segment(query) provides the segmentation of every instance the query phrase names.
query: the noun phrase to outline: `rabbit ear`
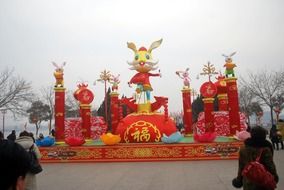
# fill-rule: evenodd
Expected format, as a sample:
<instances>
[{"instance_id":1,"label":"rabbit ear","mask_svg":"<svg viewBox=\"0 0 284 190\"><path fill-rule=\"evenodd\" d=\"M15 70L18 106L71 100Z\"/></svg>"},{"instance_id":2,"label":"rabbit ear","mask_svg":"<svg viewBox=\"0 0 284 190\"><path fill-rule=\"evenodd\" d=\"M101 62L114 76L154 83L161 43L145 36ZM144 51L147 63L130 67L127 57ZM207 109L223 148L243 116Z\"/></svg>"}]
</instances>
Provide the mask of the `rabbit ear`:
<instances>
[{"instance_id":1,"label":"rabbit ear","mask_svg":"<svg viewBox=\"0 0 284 190\"><path fill-rule=\"evenodd\" d=\"M148 52L150 52L150 54L152 50L160 46L162 42L163 39L160 39L160 40L153 42L149 48Z\"/></svg>"},{"instance_id":2,"label":"rabbit ear","mask_svg":"<svg viewBox=\"0 0 284 190\"><path fill-rule=\"evenodd\" d=\"M136 53L137 51L136 45L135 44L131 42L127 42L127 47L131 49Z\"/></svg>"},{"instance_id":3,"label":"rabbit ear","mask_svg":"<svg viewBox=\"0 0 284 190\"><path fill-rule=\"evenodd\" d=\"M224 54L221 55L224 56L226 58L228 58L228 56Z\"/></svg>"},{"instance_id":4,"label":"rabbit ear","mask_svg":"<svg viewBox=\"0 0 284 190\"><path fill-rule=\"evenodd\" d=\"M54 62L51 63L58 69L60 67Z\"/></svg>"},{"instance_id":5,"label":"rabbit ear","mask_svg":"<svg viewBox=\"0 0 284 190\"><path fill-rule=\"evenodd\" d=\"M189 68L186 68L186 71L189 71Z\"/></svg>"},{"instance_id":6,"label":"rabbit ear","mask_svg":"<svg viewBox=\"0 0 284 190\"><path fill-rule=\"evenodd\" d=\"M236 52L232 52L234 53L231 53L229 57L231 57L236 54Z\"/></svg>"}]
</instances>

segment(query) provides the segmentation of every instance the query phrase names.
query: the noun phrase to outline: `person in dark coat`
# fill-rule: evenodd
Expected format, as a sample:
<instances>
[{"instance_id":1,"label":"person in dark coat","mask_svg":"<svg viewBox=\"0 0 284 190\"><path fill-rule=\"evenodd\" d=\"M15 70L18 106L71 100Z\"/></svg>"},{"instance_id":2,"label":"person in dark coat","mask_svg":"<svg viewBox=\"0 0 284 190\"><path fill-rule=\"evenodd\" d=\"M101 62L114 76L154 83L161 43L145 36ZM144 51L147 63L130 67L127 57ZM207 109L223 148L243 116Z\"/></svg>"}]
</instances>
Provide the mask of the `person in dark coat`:
<instances>
[{"instance_id":1,"label":"person in dark coat","mask_svg":"<svg viewBox=\"0 0 284 190\"><path fill-rule=\"evenodd\" d=\"M272 128L271 126L269 137L272 143L274 150L276 149L279 150L279 144L278 146L279 140L279 138L278 137L276 125L272 125Z\"/></svg>"},{"instance_id":2,"label":"person in dark coat","mask_svg":"<svg viewBox=\"0 0 284 190\"><path fill-rule=\"evenodd\" d=\"M24 131L20 133L19 138L16 139L15 142L22 146L27 152L31 149L35 152L37 159L40 159L41 155L39 150L35 143L34 142L33 138L31 137L31 133L27 132L28 131ZM34 174L29 171L26 176L25 183L26 181L26 190L37 190L37 185L36 174Z\"/></svg>"},{"instance_id":3,"label":"person in dark coat","mask_svg":"<svg viewBox=\"0 0 284 190\"><path fill-rule=\"evenodd\" d=\"M275 181L278 182L279 178L276 169L275 164L273 160L273 149L272 144L268 141L266 139L266 133L267 133L265 129L261 127L255 127L251 129L251 138L249 138L244 142L244 146L241 147L239 153L239 162L238 173L237 177L233 179L232 184L234 187L239 188L243 187L244 190L268 190L264 188L259 186L259 184L256 184L250 181L244 177L242 176L242 172L245 166L252 161L257 160L255 159L259 156L261 148L263 150L260 159L260 161L265 167L274 177Z\"/></svg>"},{"instance_id":4,"label":"person in dark coat","mask_svg":"<svg viewBox=\"0 0 284 190\"><path fill-rule=\"evenodd\" d=\"M26 180L25 182L26 176L30 168L30 158L28 154L23 147L22 147L18 144L12 141L8 140L3 140L1 141L0 142L0 169L1 173L0 184L0 189L3 190L24 190L25 188Z\"/></svg>"},{"instance_id":5,"label":"person in dark coat","mask_svg":"<svg viewBox=\"0 0 284 190\"><path fill-rule=\"evenodd\" d=\"M8 140L15 141L16 139L16 131L14 130L12 130L11 135L10 133L7 137Z\"/></svg>"},{"instance_id":6,"label":"person in dark coat","mask_svg":"<svg viewBox=\"0 0 284 190\"><path fill-rule=\"evenodd\" d=\"M0 131L0 141L3 140L4 140L4 133L3 135L2 131Z\"/></svg>"}]
</instances>

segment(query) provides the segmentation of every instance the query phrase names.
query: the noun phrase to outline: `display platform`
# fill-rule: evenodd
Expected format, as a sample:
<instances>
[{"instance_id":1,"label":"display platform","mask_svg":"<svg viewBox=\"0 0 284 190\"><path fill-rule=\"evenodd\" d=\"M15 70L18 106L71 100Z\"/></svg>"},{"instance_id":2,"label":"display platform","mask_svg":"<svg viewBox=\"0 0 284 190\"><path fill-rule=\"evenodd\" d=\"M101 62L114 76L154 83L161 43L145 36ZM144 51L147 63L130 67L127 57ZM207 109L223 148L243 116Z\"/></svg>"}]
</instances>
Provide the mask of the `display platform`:
<instances>
[{"instance_id":1,"label":"display platform","mask_svg":"<svg viewBox=\"0 0 284 190\"><path fill-rule=\"evenodd\" d=\"M165 161L177 161L200 160L220 160L237 159L239 149L243 142L232 140L223 139L219 137L212 143L193 143L192 137L188 138L184 138L180 143L173 144L155 143L121 143L111 146L103 145L102 142L88 143L83 146L73 147L62 144L49 147L40 147L41 155L42 153L41 163L57 163L92 162L130 162Z\"/></svg>"}]
</instances>

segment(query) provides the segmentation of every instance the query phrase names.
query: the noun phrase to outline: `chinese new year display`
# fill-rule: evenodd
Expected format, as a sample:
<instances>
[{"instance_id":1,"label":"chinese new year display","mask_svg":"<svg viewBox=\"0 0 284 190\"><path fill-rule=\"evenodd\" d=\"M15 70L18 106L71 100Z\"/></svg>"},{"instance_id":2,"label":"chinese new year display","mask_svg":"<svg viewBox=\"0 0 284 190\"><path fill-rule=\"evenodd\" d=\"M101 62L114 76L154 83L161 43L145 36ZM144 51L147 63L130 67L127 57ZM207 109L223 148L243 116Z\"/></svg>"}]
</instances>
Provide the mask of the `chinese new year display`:
<instances>
[{"instance_id":1,"label":"chinese new year display","mask_svg":"<svg viewBox=\"0 0 284 190\"><path fill-rule=\"evenodd\" d=\"M216 71L215 66L209 62L204 65L200 75L209 78L200 87L200 95L202 99L204 110L199 113L197 121L193 123L192 96L195 91L190 87L193 82L189 68L179 68L175 71L176 85L181 85L179 100L173 100L182 102L182 108L181 119L183 124L183 128L178 128L178 121L169 114L168 105L169 98L155 93L156 86L152 85L151 81L158 81L163 80L159 65L158 58L154 55L162 46L163 39L152 42L149 46L138 46L133 42L127 42L127 48L133 52L133 56L125 65L133 75L128 81L120 81L121 73L115 75L105 69L103 72L93 71L101 74L97 81L104 83L106 91L93 93L89 85L83 82L77 84L77 88L73 95L79 106L78 113L79 117L71 118L65 118L65 98L64 73L65 61L61 66L53 62L55 69L54 75L55 79L54 91L55 95L54 109L55 125L55 144L39 147L42 154L42 162L93 162L148 161L181 160L236 159L238 155L238 151L243 142L250 135L246 130L246 116L239 111L238 89L236 75L234 70L236 66L232 58L237 52L225 56L224 73ZM100 116L93 115L91 103L96 100L95 95L99 93L104 94L104 114ZM120 87L120 83L127 83L129 89L134 93L126 95ZM111 84L111 92L107 94L107 84Z\"/></svg>"}]
</instances>

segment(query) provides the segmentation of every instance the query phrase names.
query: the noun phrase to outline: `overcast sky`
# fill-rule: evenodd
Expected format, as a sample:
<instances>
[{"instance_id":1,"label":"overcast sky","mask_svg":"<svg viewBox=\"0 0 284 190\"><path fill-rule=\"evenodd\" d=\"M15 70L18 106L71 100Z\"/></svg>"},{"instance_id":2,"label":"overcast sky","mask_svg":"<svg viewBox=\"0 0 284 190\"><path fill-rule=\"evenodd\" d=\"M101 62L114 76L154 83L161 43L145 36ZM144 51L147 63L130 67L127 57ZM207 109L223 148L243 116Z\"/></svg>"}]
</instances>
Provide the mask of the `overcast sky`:
<instances>
[{"instance_id":1,"label":"overcast sky","mask_svg":"<svg viewBox=\"0 0 284 190\"><path fill-rule=\"evenodd\" d=\"M197 81L196 76L202 72L203 65L210 61L219 70L223 71L224 58L222 54L229 54L237 50L237 54L233 58L237 66L235 72L237 76L244 76L247 72L260 69L277 70L284 62L284 0L278 0L168 0L106 0L102 1L88 0L0 0L0 59L1 71L6 67L14 68L16 73L32 83L35 90L54 84L55 80L53 76L54 68L50 61L58 63L67 62L64 73L65 85L68 90L75 90L77 82L82 81L88 82L95 95L93 106L98 107L104 96L103 84L92 85L93 81L99 78L99 73L105 69L116 75L121 74L121 83L119 91L121 95L132 96L135 88L129 88L127 83L136 72L128 69L127 60L133 60L133 52L127 48L127 42L134 42L138 48L142 46L149 47L152 42L164 38L161 46L152 52L153 58L159 60L159 66L163 78L155 77L151 78L154 96L169 96L169 112L180 111L182 107L181 90L183 81L175 75L175 71L190 67L191 86L198 91L201 83L205 82L208 78L201 76Z\"/></svg>"}]
</instances>

